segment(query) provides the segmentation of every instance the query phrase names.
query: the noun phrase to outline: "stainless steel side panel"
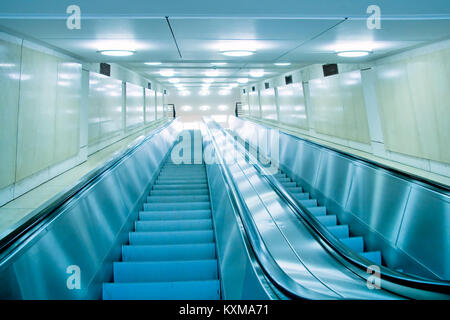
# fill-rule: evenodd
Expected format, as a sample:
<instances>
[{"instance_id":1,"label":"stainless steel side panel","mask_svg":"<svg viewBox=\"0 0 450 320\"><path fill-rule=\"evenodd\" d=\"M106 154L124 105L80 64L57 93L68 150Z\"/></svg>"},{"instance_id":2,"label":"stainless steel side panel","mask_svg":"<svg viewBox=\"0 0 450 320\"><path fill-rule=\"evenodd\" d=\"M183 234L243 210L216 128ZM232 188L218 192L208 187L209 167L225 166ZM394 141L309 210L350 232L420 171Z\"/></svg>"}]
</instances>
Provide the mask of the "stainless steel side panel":
<instances>
[{"instance_id":1,"label":"stainless steel side panel","mask_svg":"<svg viewBox=\"0 0 450 320\"><path fill-rule=\"evenodd\" d=\"M143 144L98 178L88 189L83 191L63 206L57 216L36 231L24 245L2 259L0 266L0 299L97 299L101 297L101 283L112 279L112 262L120 257L120 247L127 239L126 235L131 228L131 224L148 192L148 188L158 171L160 166L181 128L176 121ZM66 284L73 272L69 266L79 266L81 284L80 288L72 288Z\"/></svg>"},{"instance_id":2,"label":"stainless steel side panel","mask_svg":"<svg viewBox=\"0 0 450 320\"><path fill-rule=\"evenodd\" d=\"M350 229L353 235L365 235L368 249L382 249L384 263L392 269L401 268L404 272L434 278L450 280L450 198L448 194L437 192L411 179L407 179L389 171L346 156L337 152L279 131L279 165L306 188L322 205L326 205L330 213L337 214L339 221L350 224ZM252 132L271 129L259 124L233 117L230 121L230 129L244 139L250 136Z\"/></svg>"}]
</instances>

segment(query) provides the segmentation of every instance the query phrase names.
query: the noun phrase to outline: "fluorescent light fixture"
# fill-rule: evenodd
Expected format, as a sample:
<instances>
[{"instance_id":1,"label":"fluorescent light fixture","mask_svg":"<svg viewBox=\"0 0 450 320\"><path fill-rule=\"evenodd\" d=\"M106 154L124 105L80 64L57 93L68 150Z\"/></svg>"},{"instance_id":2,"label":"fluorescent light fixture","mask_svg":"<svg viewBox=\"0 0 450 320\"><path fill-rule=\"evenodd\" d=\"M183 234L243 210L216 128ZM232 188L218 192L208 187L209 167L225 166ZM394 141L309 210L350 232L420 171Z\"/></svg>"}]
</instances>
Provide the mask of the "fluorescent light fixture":
<instances>
[{"instance_id":1,"label":"fluorescent light fixture","mask_svg":"<svg viewBox=\"0 0 450 320\"><path fill-rule=\"evenodd\" d=\"M191 94L190 91L186 90L183 90L179 92L179 95L184 96L189 96Z\"/></svg>"},{"instance_id":2,"label":"fluorescent light fixture","mask_svg":"<svg viewBox=\"0 0 450 320\"><path fill-rule=\"evenodd\" d=\"M184 105L186 106L182 106L181 109L184 111L191 111L192 109L192 107L188 105Z\"/></svg>"},{"instance_id":3,"label":"fluorescent light fixture","mask_svg":"<svg viewBox=\"0 0 450 320\"><path fill-rule=\"evenodd\" d=\"M131 50L99 50L98 52L103 55L120 57L124 56L128 56L132 55L137 51Z\"/></svg>"},{"instance_id":4,"label":"fluorescent light fixture","mask_svg":"<svg viewBox=\"0 0 450 320\"><path fill-rule=\"evenodd\" d=\"M206 83L210 83L214 82L214 79L203 79L203 82Z\"/></svg>"},{"instance_id":5,"label":"fluorescent light fixture","mask_svg":"<svg viewBox=\"0 0 450 320\"><path fill-rule=\"evenodd\" d=\"M202 105L204 106L201 106L198 108L202 111L206 111L210 109L210 106L206 105Z\"/></svg>"},{"instance_id":6,"label":"fluorescent light fixture","mask_svg":"<svg viewBox=\"0 0 450 320\"><path fill-rule=\"evenodd\" d=\"M174 86L177 88L183 88L184 86L184 84L176 83Z\"/></svg>"},{"instance_id":7,"label":"fluorescent light fixture","mask_svg":"<svg viewBox=\"0 0 450 320\"><path fill-rule=\"evenodd\" d=\"M224 111L228 109L228 106L226 105L219 105L218 108L219 110Z\"/></svg>"},{"instance_id":8,"label":"fluorescent light fixture","mask_svg":"<svg viewBox=\"0 0 450 320\"><path fill-rule=\"evenodd\" d=\"M211 65L216 66L223 66L229 64L226 62L212 62Z\"/></svg>"},{"instance_id":9,"label":"fluorescent light fixture","mask_svg":"<svg viewBox=\"0 0 450 320\"><path fill-rule=\"evenodd\" d=\"M288 66L292 64L289 62L277 62L275 63L274 64L274 65L279 66Z\"/></svg>"},{"instance_id":10,"label":"fluorescent light fixture","mask_svg":"<svg viewBox=\"0 0 450 320\"><path fill-rule=\"evenodd\" d=\"M361 57L369 55L371 53L370 51L360 50L351 50L347 51L338 51L335 53L339 56L344 57Z\"/></svg>"},{"instance_id":11,"label":"fluorescent light fixture","mask_svg":"<svg viewBox=\"0 0 450 320\"><path fill-rule=\"evenodd\" d=\"M205 89L203 89L199 91L199 95L202 96L208 96L210 94L209 90Z\"/></svg>"},{"instance_id":12,"label":"fluorescent light fixture","mask_svg":"<svg viewBox=\"0 0 450 320\"><path fill-rule=\"evenodd\" d=\"M176 78L170 78L168 81L171 83L175 84L180 82L180 80Z\"/></svg>"},{"instance_id":13,"label":"fluorescent light fixture","mask_svg":"<svg viewBox=\"0 0 450 320\"><path fill-rule=\"evenodd\" d=\"M166 77L170 77L174 75L174 71L170 69L166 69L168 70L160 70L159 74L162 76Z\"/></svg>"},{"instance_id":14,"label":"fluorescent light fixture","mask_svg":"<svg viewBox=\"0 0 450 320\"><path fill-rule=\"evenodd\" d=\"M223 51L220 51L220 53L227 56L238 57L250 56L254 54L255 53L254 51L246 50L227 50Z\"/></svg>"},{"instance_id":15,"label":"fluorescent light fixture","mask_svg":"<svg viewBox=\"0 0 450 320\"><path fill-rule=\"evenodd\" d=\"M161 62L145 62L146 65L153 66L161 65L163 63Z\"/></svg>"},{"instance_id":16,"label":"fluorescent light fixture","mask_svg":"<svg viewBox=\"0 0 450 320\"><path fill-rule=\"evenodd\" d=\"M260 77L264 76L264 70L251 70L249 74L251 75L249 76L256 77Z\"/></svg>"},{"instance_id":17,"label":"fluorescent light fixture","mask_svg":"<svg viewBox=\"0 0 450 320\"><path fill-rule=\"evenodd\" d=\"M233 83L229 84L230 89L231 88L234 88L238 86L238 83Z\"/></svg>"},{"instance_id":18,"label":"fluorescent light fixture","mask_svg":"<svg viewBox=\"0 0 450 320\"><path fill-rule=\"evenodd\" d=\"M227 89L224 89L219 91L219 95L226 96L224 95L228 95L232 92L231 91Z\"/></svg>"},{"instance_id":19,"label":"fluorescent light fixture","mask_svg":"<svg viewBox=\"0 0 450 320\"><path fill-rule=\"evenodd\" d=\"M215 77L219 76L220 73L219 70L213 69L214 70L209 70L205 72L205 75L211 77Z\"/></svg>"},{"instance_id":20,"label":"fluorescent light fixture","mask_svg":"<svg viewBox=\"0 0 450 320\"><path fill-rule=\"evenodd\" d=\"M248 83L249 79L248 81L248 78L241 78L237 80L237 82L243 84Z\"/></svg>"}]
</instances>

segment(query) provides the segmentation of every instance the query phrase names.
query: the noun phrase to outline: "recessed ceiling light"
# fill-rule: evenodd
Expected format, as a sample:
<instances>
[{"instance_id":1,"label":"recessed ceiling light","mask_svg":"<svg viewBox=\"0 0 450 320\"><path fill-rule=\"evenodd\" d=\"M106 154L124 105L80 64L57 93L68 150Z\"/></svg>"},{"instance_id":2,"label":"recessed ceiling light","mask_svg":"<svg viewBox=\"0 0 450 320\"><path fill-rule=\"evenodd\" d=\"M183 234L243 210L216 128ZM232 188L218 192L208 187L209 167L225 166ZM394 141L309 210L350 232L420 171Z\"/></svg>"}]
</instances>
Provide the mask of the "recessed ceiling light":
<instances>
[{"instance_id":1,"label":"recessed ceiling light","mask_svg":"<svg viewBox=\"0 0 450 320\"><path fill-rule=\"evenodd\" d=\"M161 63L163 62L145 62L146 65L154 66L159 65L163 64Z\"/></svg>"},{"instance_id":2,"label":"recessed ceiling light","mask_svg":"<svg viewBox=\"0 0 450 320\"><path fill-rule=\"evenodd\" d=\"M199 91L199 95L202 96L208 96L210 94L209 90L208 90L205 88L203 88L203 89Z\"/></svg>"},{"instance_id":3,"label":"recessed ceiling light","mask_svg":"<svg viewBox=\"0 0 450 320\"><path fill-rule=\"evenodd\" d=\"M227 62L212 62L211 65L216 66L220 66L227 65Z\"/></svg>"},{"instance_id":4,"label":"recessed ceiling light","mask_svg":"<svg viewBox=\"0 0 450 320\"><path fill-rule=\"evenodd\" d=\"M353 50L349 51L338 51L335 53L339 56L344 57L361 57L369 55L371 53L370 51L358 50Z\"/></svg>"},{"instance_id":5,"label":"recessed ceiling light","mask_svg":"<svg viewBox=\"0 0 450 320\"><path fill-rule=\"evenodd\" d=\"M220 73L219 70L213 69L214 70L209 70L205 72L205 75L211 77L215 77L219 76Z\"/></svg>"},{"instance_id":6,"label":"recessed ceiling light","mask_svg":"<svg viewBox=\"0 0 450 320\"><path fill-rule=\"evenodd\" d=\"M234 88L238 86L238 84L236 83L232 83L228 86L231 88Z\"/></svg>"},{"instance_id":7,"label":"recessed ceiling light","mask_svg":"<svg viewBox=\"0 0 450 320\"><path fill-rule=\"evenodd\" d=\"M254 51L246 50L228 50L224 51L220 51L220 53L227 56L238 57L249 56L254 54L255 53Z\"/></svg>"},{"instance_id":8,"label":"recessed ceiling light","mask_svg":"<svg viewBox=\"0 0 450 320\"><path fill-rule=\"evenodd\" d=\"M207 83L211 83L214 82L214 79L203 79L203 82Z\"/></svg>"},{"instance_id":9,"label":"recessed ceiling light","mask_svg":"<svg viewBox=\"0 0 450 320\"><path fill-rule=\"evenodd\" d=\"M168 77L170 77L174 75L174 71L169 69L167 70L160 70L160 72L159 72L161 76Z\"/></svg>"},{"instance_id":10,"label":"recessed ceiling light","mask_svg":"<svg viewBox=\"0 0 450 320\"><path fill-rule=\"evenodd\" d=\"M170 78L168 81L171 83L176 84L174 83L178 83L181 81L179 79L175 78Z\"/></svg>"},{"instance_id":11,"label":"recessed ceiling light","mask_svg":"<svg viewBox=\"0 0 450 320\"><path fill-rule=\"evenodd\" d=\"M190 95L190 91L186 90L182 90L184 91L180 91L179 94L179 95L184 96L189 96Z\"/></svg>"},{"instance_id":12,"label":"recessed ceiling light","mask_svg":"<svg viewBox=\"0 0 450 320\"><path fill-rule=\"evenodd\" d=\"M249 76L256 77L260 77L264 76L264 70L251 70L249 74L251 75Z\"/></svg>"},{"instance_id":13,"label":"recessed ceiling light","mask_svg":"<svg viewBox=\"0 0 450 320\"><path fill-rule=\"evenodd\" d=\"M219 91L219 95L224 95L222 96L227 95L228 95L232 92L228 89L224 89Z\"/></svg>"},{"instance_id":14,"label":"recessed ceiling light","mask_svg":"<svg viewBox=\"0 0 450 320\"><path fill-rule=\"evenodd\" d=\"M277 62L275 63L274 64L274 65L279 66L288 66L292 64L289 62Z\"/></svg>"},{"instance_id":15,"label":"recessed ceiling light","mask_svg":"<svg viewBox=\"0 0 450 320\"><path fill-rule=\"evenodd\" d=\"M249 79L248 81L248 78L241 78L237 80L238 82L243 84L248 83Z\"/></svg>"},{"instance_id":16,"label":"recessed ceiling light","mask_svg":"<svg viewBox=\"0 0 450 320\"><path fill-rule=\"evenodd\" d=\"M119 57L124 56L129 56L134 54L136 52L133 50L99 50L98 52L103 55L111 56L115 56Z\"/></svg>"}]
</instances>

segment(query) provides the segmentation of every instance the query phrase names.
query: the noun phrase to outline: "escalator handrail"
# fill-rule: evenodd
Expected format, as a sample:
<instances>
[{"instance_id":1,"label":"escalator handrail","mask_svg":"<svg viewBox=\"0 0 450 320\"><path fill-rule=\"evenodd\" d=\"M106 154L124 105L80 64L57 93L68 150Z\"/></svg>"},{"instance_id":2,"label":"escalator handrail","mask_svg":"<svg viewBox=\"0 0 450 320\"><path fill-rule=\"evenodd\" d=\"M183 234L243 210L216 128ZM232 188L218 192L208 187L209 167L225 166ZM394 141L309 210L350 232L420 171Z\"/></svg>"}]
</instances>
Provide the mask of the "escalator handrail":
<instances>
[{"instance_id":1,"label":"escalator handrail","mask_svg":"<svg viewBox=\"0 0 450 320\"><path fill-rule=\"evenodd\" d=\"M9 228L0 235L0 264L2 264L6 256L10 256L12 252L22 244L51 220L55 218L60 211L59 209L69 202L77 195L91 186L95 181L121 162L126 157L130 155L137 149L156 135L171 125L176 120L171 120L155 130L150 134L143 138L141 136L137 138L126 148L118 152L109 160L105 163L99 166L82 177L72 185L60 192L37 208L33 210L25 217Z\"/></svg>"},{"instance_id":2,"label":"escalator handrail","mask_svg":"<svg viewBox=\"0 0 450 320\"><path fill-rule=\"evenodd\" d=\"M345 158L348 158L354 161L370 167L373 167L377 169L382 169L397 177L416 184L442 194L450 198L450 186L427 178L392 167L377 161L359 156L333 147L320 144L320 143L309 140L284 131L280 128L275 128L284 134L296 139L315 146L324 149L337 153ZM275 129L270 127L264 123L253 121L254 123L263 127L270 131ZM244 121L241 117L239 120ZM248 121L252 121L250 118Z\"/></svg>"},{"instance_id":3,"label":"escalator handrail","mask_svg":"<svg viewBox=\"0 0 450 320\"><path fill-rule=\"evenodd\" d=\"M249 158L253 158L252 163L256 170L264 177L277 193L284 199L297 215L300 218L308 224L319 236L327 244L342 257L363 272L358 272L359 275L364 274L370 276L366 271L373 263L345 246L325 227L317 219L305 206L295 200L279 181L258 163L254 156L241 145L241 147ZM407 275L393 270L381 265L380 271L381 278L385 281L389 281L397 285L406 286L417 289L422 290L446 294L450 294L450 281L429 279L422 278L418 276ZM232 137L227 131L222 129L222 132Z\"/></svg>"},{"instance_id":4,"label":"escalator handrail","mask_svg":"<svg viewBox=\"0 0 450 320\"><path fill-rule=\"evenodd\" d=\"M215 156L220 167L223 176L231 191L231 198L234 207L237 211L244 227L244 231L249 241L262 270L266 276L282 293L291 298L302 299L335 299L336 297L318 293L302 286L285 273L272 256L266 246L258 230L254 221L250 218L249 209L241 195L238 191L234 180L231 175L230 170L224 161L220 150L214 136L211 131L208 124L204 123L210 139L211 143L213 143L215 151ZM211 121L218 129L223 130L215 121Z\"/></svg>"}]
</instances>

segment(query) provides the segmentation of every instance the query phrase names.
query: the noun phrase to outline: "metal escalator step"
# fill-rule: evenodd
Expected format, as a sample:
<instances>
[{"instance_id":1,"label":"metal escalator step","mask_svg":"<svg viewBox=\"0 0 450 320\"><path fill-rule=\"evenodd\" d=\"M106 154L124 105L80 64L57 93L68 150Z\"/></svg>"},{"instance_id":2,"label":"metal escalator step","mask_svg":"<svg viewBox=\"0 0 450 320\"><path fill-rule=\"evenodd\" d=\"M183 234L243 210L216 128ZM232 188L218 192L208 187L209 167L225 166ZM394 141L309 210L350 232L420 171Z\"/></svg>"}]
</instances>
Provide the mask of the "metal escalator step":
<instances>
[{"instance_id":1,"label":"metal escalator step","mask_svg":"<svg viewBox=\"0 0 450 320\"><path fill-rule=\"evenodd\" d=\"M169 261L215 259L215 243L201 243L199 244L181 244L159 245L126 245L122 246L122 261Z\"/></svg>"},{"instance_id":2,"label":"metal escalator step","mask_svg":"<svg viewBox=\"0 0 450 320\"><path fill-rule=\"evenodd\" d=\"M369 252L364 252L360 253L360 255L369 260L373 262L378 265L381 265L381 252L379 251L367 251Z\"/></svg>"},{"instance_id":3,"label":"metal escalator step","mask_svg":"<svg viewBox=\"0 0 450 320\"><path fill-rule=\"evenodd\" d=\"M317 219L325 226L333 226L337 225L337 216L335 215L320 215L322 216L317 216Z\"/></svg>"},{"instance_id":4,"label":"metal escalator step","mask_svg":"<svg viewBox=\"0 0 450 320\"><path fill-rule=\"evenodd\" d=\"M341 238L340 241L345 245L351 249L357 252L363 252L364 250L364 241L362 237L351 237L347 238Z\"/></svg>"},{"instance_id":5,"label":"metal escalator step","mask_svg":"<svg viewBox=\"0 0 450 320\"><path fill-rule=\"evenodd\" d=\"M293 193L301 193L303 192L303 188L301 187L290 187L286 188L287 191Z\"/></svg>"},{"instance_id":6,"label":"metal escalator step","mask_svg":"<svg viewBox=\"0 0 450 320\"><path fill-rule=\"evenodd\" d=\"M181 179L183 178L171 179L164 179L159 178L156 182L157 185L165 185L170 184L168 185L179 184L177 185L188 184L190 185L195 184L206 184L207 182L206 178L202 179L195 178Z\"/></svg>"},{"instance_id":7,"label":"metal escalator step","mask_svg":"<svg viewBox=\"0 0 450 320\"><path fill-rule=\"evenodd\" d=\"M292 193L293 196L298 200L305 200L309 199L309 193Z\"/></svg>"},{"instance_id":8,"label":"metal escalator step","mask_svg":"<svg viewBox=\"0 0 450 320\"><path fill-rule=\"evenodd\" d=\"M207 189L207 184L205 183L203 184L161 184L163 185L157 184L153 185L152 189L155 190L177 190L182 189L180 190L186 189L190 189L188 190L195 189Z\"/></svg>"},{"instance_id":9,"label":"metal escalator step","mask_svg":"<svg viewBox=\"0 0 450 320\"><path fill-rule=\"evenodd\" d=\"M325 216L327 212L326 209L326 207L308 207L308 210L315 216Z\"/></svg>"},{"instance_id":10,"label":"metal escalator step","mask_svg":"<svg viewBox=\"0 0 450 320\"><path fill-rule=\"evenodd\" d=\"M169 203L144 203L144 211L159 211L180 210L185 210L206 209L210 209L210 202L208 201L205 201L201 202L191 202Z\"/></svg>"},{"instance_id":11,"label":"metal escalator step","mask_svg":"<svg viewBox=\"0 0 450 320\"><path fill-rule=\"evenodd\" d=\"M286 188L290 188L298 186L297 185L297 183L295 182L282 182L281 184Z\"/></svg>"},{"instance_id":12,"label":"metal escalator step","mask_svg":"<svg viewBox=\"0 0 450 320\"><path fill-rule=\"evenodd\" d=\"M277 178L277 180L281 183L285 183L292 182L290 178L286 177L282 178Z\"/></svg>"},{"instance_id":13,"label":"metal escalator step","mask_svg":"<svg viewBox=\"0 0 450 320\"><path fill-rule=\"evenodd\" d=\"M146 245L169 244L182 244L203 243L207 243L214 242L214 235L212 230L195 230L191 231L172 231L164 232L160 231L148 232L129 232L129 241L130 245Z\"/></svg>"},{"instance_id":14,"label":"metal escalator step","mask_svg":"<svg viewBox=\"0 0 450 320\"><path fill-rule=\"evenodd\" d=\"M206 281L189 281L167 282L133 283L103 283L103 299L106 300L186 300L216 300L220 299L220 285L218 280L210 280Z\"/></svg>"},{"instance_id":15,"label":"metal escalator step","mask_svg":"<svg viewBox=\"0 0 450 320\"><path fill-rule=\"evenodd\" d=\"M315 199L308 199L306 200L300 200L299 202L304 206L307 208L313 207L317 207L318 203L317 205L317 200Z\"/></svg>"},{"instance_id":16,"label":"metal escalator step","mask_svg":"<svg viewBox=\"0 0 450 320\"><path fill-rule=\"evenodd\" d=\"M137 262L114 262L113 266L114 282L157 282L180 281L218 280L217 262L216 258L209 260L175 261Z\"/></svg>"},{"instance_id":17,"label":"metal escalator step","mask_svg":"<svg viewBox=\"0 0 450 320\"><path fill-rule=\"evenodd\" d=\"M348 225L338 225L336 226L332 226L328 227L328 230L335 236L340 239L349 237L349 230Z\"/></svg>"},{"instance_id":18,"label":"metal escalator step","mask_svg":"<svg viewBox=\"0 0 450 320\"><path fill-rule=\"evenodd\" d=\"M135 221L135 231L139 232L140 231L177 231L200 230L212 230L212 223L211 219L197 219L193 220L170 220L148 221Z\"/></svg>"},{"instance_id":19,"label":"metal escalator step","mask_svg":"<svg viewBox=\"0 0 450 320\"><path fill-rule=\"evenodd\" d=\"M147 197L147 202L150 203L154 203L156 202L160 203L171 202L204 202L209 201L209 196L207 195L169 195L159 196L154 195Z\"/></svg>"},{"instance_id":20,"label":"metal escalator step","mask_svg":"<svg viewBox=\"0 0 450 320\"><path fill-rule=\"evenodd\" d=\"M162 189L164 190L153 190L150 192L150 196L173 195L207 195L209 194L207 189L190 189L170 190L166 190Z\"/></svg>"},{"instance_id":21,"label":"metal escalator step","mask_svg":"<svg viewBox=\"0 0 450 320\"><path fill-rule=\"evenodd\" d=\"M170 220L184 220L207 219L211 219L211 210L178 210L176 211L159 211L155 212L149 211L151 212L143 211L139 212L139 220L142 221Z\"/></svg>"}]
</instances>

